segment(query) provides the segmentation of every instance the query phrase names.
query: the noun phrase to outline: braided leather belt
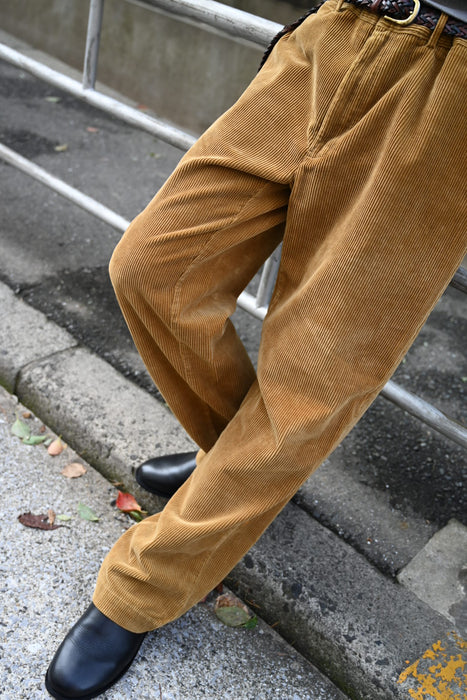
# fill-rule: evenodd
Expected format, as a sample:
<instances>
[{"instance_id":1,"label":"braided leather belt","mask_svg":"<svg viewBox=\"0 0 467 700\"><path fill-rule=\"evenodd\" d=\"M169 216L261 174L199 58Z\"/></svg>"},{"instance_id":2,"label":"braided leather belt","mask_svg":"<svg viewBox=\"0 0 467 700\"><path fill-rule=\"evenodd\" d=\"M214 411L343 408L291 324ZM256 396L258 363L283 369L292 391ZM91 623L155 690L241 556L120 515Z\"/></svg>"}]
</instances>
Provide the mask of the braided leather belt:
<instances>
[{"instance_id":1,"label":"braided leather belt","mask_svg":"<svg viewBox=\"0 0 467 700\"><path fill-rule=\"evenodd\" d=\"M416 24L424 26L432 30L436 27L438 21L442 13L438 10L416 0L345 0L354 5L365 9L376 14L381 15L390 20L402 25ZM443 34L466 39L467 37L467 24L450 16L443 30Z\"/></svg>"}]
</instances>

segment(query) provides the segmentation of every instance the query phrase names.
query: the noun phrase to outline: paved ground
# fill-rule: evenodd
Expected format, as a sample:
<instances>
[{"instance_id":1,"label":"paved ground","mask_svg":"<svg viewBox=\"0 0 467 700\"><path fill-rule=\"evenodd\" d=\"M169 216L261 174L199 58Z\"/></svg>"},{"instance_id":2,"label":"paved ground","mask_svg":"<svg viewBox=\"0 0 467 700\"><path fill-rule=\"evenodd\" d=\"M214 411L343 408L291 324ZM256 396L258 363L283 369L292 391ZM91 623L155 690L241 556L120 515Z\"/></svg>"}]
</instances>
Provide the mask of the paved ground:
<instances>
[{"instance_id":1,"label":"paved ground","mask_svg":"<svg viewBox=\"0 0 467 700\"><path fill-rule=\"evenodd\" d=\"M439 530L461 542L465 529L444 530L452 518L467 524L465 452L379 398L358 426L298 494L296 498L233 573L228 585L259 607L262 616L352 697L368 699L406 697L410 687L422 699L436 697L422 690L431 674L422 670L426 659L448 655L465 659L465 648L450 633L465 634L465 577L458 552L450 563L438 561L452 585L451 600L438 603L419 591L424 603L408 589L413 573L400 585L395 578L428 544ZM3 315L0 330L0 381L78 450L79 454L111 479L118 479L139 496L130 469L149 454L188 449L191 443L160 402L131 343L111 293L106 267L118 234L1 162L2 218L0 232L0 306ZM0 140L130 218L139 211L175 165L181 153L90 109L6 65L0 65ZM460 293L448 290L398 372L396 379L461 420L466 375L464 348L466 316ZM260 324L238 312L237 324L253 357L257 351ZM153 512L163 504L146 498L145 506ZM418 661L419 670L400 675ZM194 697L179 689L174 698ZM417 570L425 580L423 564ZM7 493L16 491L10 481Z\"/></svg>"},{"instance_id":2,"label":"paved ground","mask_svg":"<svg viewBox=\"0 0 467 700\"><path fill-rule=\"evenodd\" d=\"M118 491L68 447L60 456L51 457L43 445L29 446L10 433L17 416L33 433L40 434L42 423L33 417L23 418L26 410L0 386L0 442L2 446L0 490L3 495L0 549L1 637L0 695L5 700L41 700L49 696L43 685L44 674L58 644L71 625L87 607L101 560L118 536L131 526L132 521L113 506ZM148 636L130 672L104 697L115 700L141 697L168 700L207 698L244 699L344 700L344 695L263 621L253 630L229 628L217 619L213 608L217 594L212 594L206 602L198 605L182 619ZM67 521L55 521L61 528L47 531L25 527L17 517L27 512L46 515L50 509ZM60 474L63 468L74 461L84 465L87 471L82 477L70 479ZM90 507L100 519L96 522L82 519L77 512L80 503Z\"/></svg>"}]
</instances>

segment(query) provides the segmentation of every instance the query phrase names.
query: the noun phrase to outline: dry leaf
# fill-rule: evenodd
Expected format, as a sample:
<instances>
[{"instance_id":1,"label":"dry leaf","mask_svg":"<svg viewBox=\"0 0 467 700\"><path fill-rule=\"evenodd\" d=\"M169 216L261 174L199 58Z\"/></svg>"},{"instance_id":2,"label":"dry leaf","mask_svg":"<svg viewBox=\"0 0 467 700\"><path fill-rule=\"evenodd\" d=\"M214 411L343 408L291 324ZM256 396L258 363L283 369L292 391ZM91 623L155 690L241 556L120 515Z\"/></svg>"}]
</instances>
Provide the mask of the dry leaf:
<instances>
[{"instance_id":1,"label":"dry leaf","mask_svg":"<svg viewBox=\"0 0 467 700\"><path fill-rule=\"evenodd\" d=\"M25 419L29 419L33 416L32 415L29 411L26 411L22 413L22 417Z\"/></svg>"},{"instance_id":2,"label":"dry leaf","mask_svg":"<svg viewBox=\"0 0 467 700\"><path fill-rule=\"evenodd\" d=\"M76 478L80 477L86 473L86 468L81 464L77 462L72 462L67 465L62 469L61 474L68 478Z\"/></svg>"},{"instance_id":3,"label":"dry leaf","mask_svg":"<svg viewBox=\"0 0 467 700\"><path fill-rule=\"evenodd\" d=\"M248 609L246 605L237 597L230 593L226 593L217 597L215 604L215 610L224 607L238 607L242 609L248 614Z\"/></svg>"},{"instance_id":4,"label":"dry leaf","mask_svg":"<svg viewBox=\"0 0 467 700\"><path fill-rule=\"evenodd\" d=\"M212 592L216 591L217 593L222 594L223 592L223 583L221 582L222 583L218 584ZM200 602L202 603L206 602L207 598L209 597L210 593L209 593L203 598L202 598Z\"/></svg>"},{"instance_id":5,"label":"dry leaf","mask_svg":"<svg viewBox=\"0 0 467 700\"><path fill-rule=\"evenodd\" d=\"M66 448L66 444L62 442L62 441L59 437L55 439L54 439L48 447L47 450L50 456L57 456L62 453L65 448Z\"/></svg>"},{"instance_id":6,"label":"dry leaf","mask_svg":"<svg viewBox=\"0 0 467 700\"><path fill-rule=\"evenodd\" d=\"M49 509L48 512L48 523L51 525L53 525L55 521L55 512L51 509Z\"/></svg>"},{"instance_id":7,"label":"dry leaf","mask_svg":"<svg viewBox=\"0 0 467 700\"><path fill-rule=\"evenodd\" d=\"M38 529L47 530L53 530L63 526L60 525L50 524L48 520L49 520L48 515L42 514L35 515L29 512L19 515L18 519L20 523L27 527Z\"/></svg>"}]
</instances>

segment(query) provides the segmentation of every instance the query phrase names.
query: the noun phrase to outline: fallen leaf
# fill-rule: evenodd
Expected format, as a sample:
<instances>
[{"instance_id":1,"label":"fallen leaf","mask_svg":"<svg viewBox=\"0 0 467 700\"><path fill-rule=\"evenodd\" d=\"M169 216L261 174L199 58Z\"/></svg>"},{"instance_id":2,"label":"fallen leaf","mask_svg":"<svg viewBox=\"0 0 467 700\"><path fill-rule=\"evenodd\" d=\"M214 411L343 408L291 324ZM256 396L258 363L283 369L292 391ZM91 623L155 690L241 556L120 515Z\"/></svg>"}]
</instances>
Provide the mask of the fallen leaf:
<instances>
[{"instance_id":1,"label":"fallen leaf","mask_svg":"<svg viewBox=\"0 0 467 700\"><path fill-rule=\"evenodd\" d=\"M126 513L130 513L136 511L142 512L142 508L137 502L133 495L129 493L124 493L118 490L118 496L115 504L118 509Z\"/></svg>"},{"instance_id":2,"label":"fallen leaf","mask_svg":"<svg viewBox=\"0 0 467 700\"><path fill-rule=\"evenodd\" d=\"M247 607L241 600L231 593L226 593L217 597L215 604L215 610L225 607L237 607L243 609L248 615L249 612Z\"/></svg>"},{"instance_id":3,"label":"fallen leaf","mask_svg":"<svg viewBox=\"0 0 467 700\"><path fill-rule=\"evenodd\" d=\"M28 438L30 435L30 430L29 426L22 422L18 417L13 424L11 430L12 434L22 439Z\"/></svg>"},{"instance_id":4,"label":"fallen leaf","mask_svg":"<svg viewBox=\"0 0 467 700\"><path fill-rule=\"evenodd\" d=\"M217 617L225 624L232 627L243 627L249 629L256 627L257 623L257 617L251 615L247 607L237 597L229 593L217 597L214 609Z\"/></svg>"},{"instance_id":5,"label":"fallen leaf","mask_svg":"<svg viewBox=\"0 0 467 700\"><path fill-rule=\"evenodd\" d=\"M60 437L58 437L51 442L47 450L49 455L53 456L57 456L62 453L66 446L62 441Z\"/></svg>"},{"instance_id":6,"label":"fallen leaf","mask_svg":"<svg viewBox=\"0 0 467 700\"><path fill-rule=\"evenodd\" d=\"M54 147L54 150L57 152L63 152L67 150L68 150L68 144L59 144Z\"/></svg>"},{"instance_id":7,"label":"fallen leaf","mask_svg":"<svg viewBox=\"0 0 467 700\"><path fill-rule=\"evenodd\" d=\"M256 615L253 615L247 622L242 625L241 626L245 629L253 629L257 626L258 622L258 619Z\"/></svg>"},{"instance_id":8,"label":"fallen leaf","mask_svg":"<svg viewBox=\"0 0 467 700\"><path fill-rule=\"evenodd\" d=\"M137 522L141 522L145 517L146 512L142 511L129 511L125 513Z\"/></svg>"},{"instance_id":9,"label":"fallen leaf","mask_svg":"<svg viewBox=\"0 0 467 700\"><path fill-rule=\"evenodd\" d=\"M91 508L80 502L78 506L78 513L81 518L90 521L95 522L99 521L99 517L93 512Z\"/></svg>"},{"instance_id":10,"label":"fallen leaf","mask_svg":"<svg viewBox=\"0 0 467 700\"><path fill-rule=\"evenodd\" d=\"M48 512L48 521L50 525L53 525L55 521L55 516L56 518L55 512L52 510L54 509L49 509Z\"/></svg>"},{"instance_id":11,"label":"fallen leaf","mask_svg":"<svg viewBox=\"0 0 467 700\"><path fill-rule=\"evenodd\" d=\"M29 419L33 416L32 415L29 411L26 411L22 413L22 417L25 419Z\"/></svg>"},{"instance_id":12,"label":"fallen leaf","mask_svg":"<svg viewBox=\"0 0 467 700\"><path fill-rule=\"evenodd\" d=\"M60 514L56 515L57 520L64 521L68 521L72 519L70 515L64 514Z\"/></svg>"},{"instance_id":13,"label":"fallen leaf","mask_svg":"<svg viewBox=\"0 0 467 700\"><path fill-rule=\"evenodd\" d=\"M36 515L29 512L19 515L18 519L20 523L27 527L38 529L47 530L53 530L63 526L49 523L49 519L48 515L42 514L38 514Z\"/></svg>"},{"instance_id":14,"label":"fallen leaf","mask_svg":"<svg viewBox=\"0 0 467 700\"><path fill-rule=\"evenodd\" d=\"M240 627L246 625L250 619L249 615L245 611L238 607L233 606L231 607L222 607L215 611L217 616L219 620L228 626L233 627Z\"/></svg>"},{"instance_id":15,"label":"fallen leaf","mask_svg":"<svg viewBox=\"0 0 467 700\"><path fill-rule=\"evenodd\" d=\"M35 445L43 443L47 440L47 436L43 435L32 435L22 440L24 444L31 445Z\"/></svg>"},{"instance_id":16,"label":"fallen leaf","mask_svg":"<svg viewBox=\"0 0 467 700\"><path fill-rule=\"evenodd\" d=\"M218 584L212 592L215 591L220 594L224 593L223 592L223 583L221 582L222 583ZM202 598L200 602L202 603L206 601L210 594L209 592L204 598Z\"/></svg>"},{"instance_id":17,"label":"fallen leaf","mask_svg":"<svg viewBox=\"0 0 467 700\"><path fill-rule=\"evenodd\" d=\"M45 97L45 100L52 103L56 103L60 102L61 98L57 96L49 96Z\"/></svg>"},{"instance_id":18,"label":"fallen leaf","mask_svg":"<svg viewBox=\"0 0 467 700\"><path fill-rule=\"evenodd\" d=\"M24 444L31 445L35 445L43 443L47 438L47 436L31 435L30 431L30 427L20 419L18 417L13 425L11 429L12 434L20 438Z\"/></svg>"},{"instance_id":19,"label":"fallen leaf","mask_svg":"<svg viewBox=\"0 0 467 700\"><path fill-rule=\"evenodd\" d=\"M62 469L61 474L68 478L76 478L80 477L86 473L86 468L81 464L77 462L72 462L67 465Z\"/></svg>"}]
</instances>

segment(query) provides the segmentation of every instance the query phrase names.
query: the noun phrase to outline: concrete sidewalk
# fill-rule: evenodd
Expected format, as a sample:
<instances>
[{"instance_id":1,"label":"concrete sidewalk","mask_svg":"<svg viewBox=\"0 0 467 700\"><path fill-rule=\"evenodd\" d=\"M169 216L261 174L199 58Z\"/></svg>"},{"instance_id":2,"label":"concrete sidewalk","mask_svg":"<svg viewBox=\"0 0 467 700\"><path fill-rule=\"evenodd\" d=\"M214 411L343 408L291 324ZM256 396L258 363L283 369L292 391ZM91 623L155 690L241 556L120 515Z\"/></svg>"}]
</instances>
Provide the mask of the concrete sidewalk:
<instances>
[{"instance_id":1,"label":"concrete sidewalk","mask_svg":"<svg viewBox=\"0 0 467 700\"><path fill-rule=\"evenodd\" d=\"M51 457L43 445L27 446L10 432L17 417L35 434L40 434L41 422L28 414L15 398L0 387L0 434L1 454L0 487L3 501L0 538L1 620L0 650L2 661L0 676L0 695L3 700L40 700L49 697L43 682L45 671L64 634L89 604L99 566L104 556L117 538L133 521L112 506L118 490L68 447L60 456ZM157 700L238 699L344 700L344 695L303 657L262 621L253 630L228 628L214 614L215 593L207 601L196 606L183 618L148 636L128 675L102 697L114 700L145 698ZM47 514L50 509L69 520L56 522L63 527L47 531L25 527L17 519L22 513ZM71 462L82 463L88 471L81 477L68 480L60 471ZM100 520L94 522L83 519L78 514L79 503L89 506Z\"/></svg>"},{"instance_id":2,"label":"concrete sidewalk","mask_svg":"<svg viewBox=\"0 0 467 700\"><path fill-rule=\"evenodd\" d=\"M163 697L180 700L202 698L344 698L337 685L350 697L370 700L413 697L463 699L467 691L463 670L467 663L467 645L450 621L405 588L382 575L365 558L296 505L290 504L231 574L227 584L251 604L264 620L274 625L274 632L263 624L255 631L225 629L212 612L212 601L196 607L188 616L148 638L134 671L108 697L158 697L160 682ZM2 390L2 492L6 500L2 542L4 574L7 642L3 646L6 698L19 698L16 689L22 678L23 698L45 698L41 683L47 661L66 629L87 605L102 557L129 522L110 505L116 489L90 468L86 476L69 482L60 473L61 461L87 460L110 480L121 482L150 513L162 508L163 502L138 489L131 470L148 454L188 450L193 446L167 408L88 350L77 345L74 338L16 297L8 287L0 285L1 326L0 331L0 382L77 451L80 459L68 449L65 458L49 458L43 447L26 446L10 435L10 427L19 408ZM50 533L26 529L16 521L21 511L46 512L48 508L73 515L70 526ZM88 505L101 517L99 523L82 522L75 513L79 500ZM331 680L324 679L302 656L318 666ZM283 642L276 631L290 640L301 655ZM442 686L452 694L435 695Z\"/></svg>"}]
</instances>

